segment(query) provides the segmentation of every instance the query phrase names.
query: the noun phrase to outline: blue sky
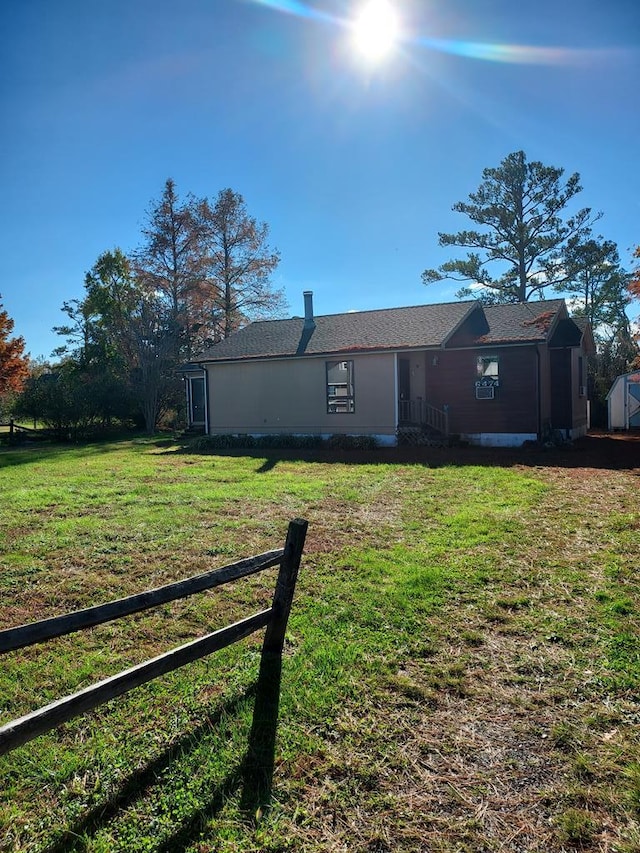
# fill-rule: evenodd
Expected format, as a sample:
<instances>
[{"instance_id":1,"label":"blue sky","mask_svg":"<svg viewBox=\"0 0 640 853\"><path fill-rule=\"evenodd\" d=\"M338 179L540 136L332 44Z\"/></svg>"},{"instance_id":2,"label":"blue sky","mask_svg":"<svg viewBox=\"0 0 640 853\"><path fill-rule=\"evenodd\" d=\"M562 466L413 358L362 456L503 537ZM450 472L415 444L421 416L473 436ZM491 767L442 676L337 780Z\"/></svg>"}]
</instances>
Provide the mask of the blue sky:
<instances>
[{"instance_id":1,"label":"blue sky","mask_svg":"<svg viewBox=\"0 0 640 853\"><path fill-rule=\"evenodd\" d=\"M272 243L283 257L273 282L286 290L291 314L302 314L302 290L312 289L317 314L452 300L456 283L422 286L420 273L453 255L438 247L437 231L458 231L470 223L450 207L479 186L483 167L496 166L509 152L523 149L531 159L581 174L583 189L576 204L605 212L597 231L617 242L624 263L630 264L630 249L640 242L640 4L635 0L547 0L524 4L503 0L395 0L405 36L395 53L374 66L355 53L347 26L361 5L357 0L172 0L111 0L102 3L71 0L11 0L0 10L0 153L2 261L1 299L32 356L48 356L61 341L50 329L63 321L62 302L82 296L84 275L103 251L119 246L127 251L138 245L146 210L172 176L180 193L214 197L225 186L243 194L250 214L270 225Z\"/></svg>"}]
</instances>

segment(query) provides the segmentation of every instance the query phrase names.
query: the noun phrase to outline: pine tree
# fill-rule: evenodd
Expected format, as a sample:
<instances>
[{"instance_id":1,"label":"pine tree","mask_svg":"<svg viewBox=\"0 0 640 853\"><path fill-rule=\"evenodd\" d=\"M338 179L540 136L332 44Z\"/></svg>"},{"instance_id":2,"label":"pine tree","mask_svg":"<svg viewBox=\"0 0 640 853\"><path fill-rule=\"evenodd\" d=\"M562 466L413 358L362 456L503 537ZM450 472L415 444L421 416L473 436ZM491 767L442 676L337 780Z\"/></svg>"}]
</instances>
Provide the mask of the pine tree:
<instances>
[{"instance_id":1,"label":"pine tree","mask_svg":"<svg viewBox=\"0 0 640 853\"><path fill-rule=\"evenodd\" d=\"M586 207L564 221L561 215L567 205L581 190L579 174L575 173L562 183L563 169L546 166L537 161L528 162L524 151L518 151L508 155L497 168L486 168L483 172L483 180L477 191L469 195L469 201L453 204L453 210L465 214L483 230L463 230L455 234L439 233L440 246L456 246L471 249L466 258L447 261L438 268L425 270L421 278L426 285L447 278L482 285L489 297L486 301L524 302L534 298L542 298L545 286L560 284L566 278L560 260L560 252L570 238L581 233L596 219ZM457 295L462 298L479 295L466 286Z\"/></svg>"}]
</instances>

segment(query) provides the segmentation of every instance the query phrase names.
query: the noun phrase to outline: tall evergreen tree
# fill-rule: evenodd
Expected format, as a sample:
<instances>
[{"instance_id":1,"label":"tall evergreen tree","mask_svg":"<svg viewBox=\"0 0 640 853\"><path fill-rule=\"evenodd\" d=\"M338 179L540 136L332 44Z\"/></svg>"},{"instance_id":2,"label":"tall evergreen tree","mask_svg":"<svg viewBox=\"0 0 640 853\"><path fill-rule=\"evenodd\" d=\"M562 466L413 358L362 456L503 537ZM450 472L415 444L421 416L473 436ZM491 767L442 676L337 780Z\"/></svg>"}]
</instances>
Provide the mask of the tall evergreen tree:
<instances>
[{"instance_id":1,"label":"tall evergreen tree","mask_svg":"<svg viewBox=\"0 0 640 853\"><path fill-rule=\"evenodd\" d=\"M616 243L587 233L580 237L576 236L569 240L562 256L562 262L567 280L555 289L567 297L573 315L586 317L592 326L597 348L596 356L589 361L589 394L591 401L592 423L606 427L607 417L606 396L616 376L632 369L639 352L633 333L628 311L633 296L629 288L631 276L622 268Z\"/></svg>"},{"instance_id":2,"label":"tall evergreen tree","mask_svg":"<svg viewBox=\"0 0 640 853\"><path fill-rule=\"evenodd\" d=\"M555 290L569 297L573 313L587 317L594 330L600 329L603 336L610 337L617 330L623 331L628 327L629 319L625 311L631 300L629 289L630 276L621 266L617 245L612 241L586 233L583 237L575 236L569 240L562 256L565 281L555 286Z\"/></svg>"},{"instance_id":3,"label":"tall evergreen tree","mask_svg":"<svg viewBox=\"0 0 640 853\"><path fill-rule=\"evenodd\" d=\"M453 210L464 214L479 226L479 230L466 230L453 234L439 233L439 245L471 249L466 258L447 261L438 268L425 270L421 279L428 284L447 278L482 285L490 297L487 301L525 302L533 298L542 298L545 287L562 283L566 278L558 254L572 237L580 234L594 220L588 207L565 219L561 215L569 203L581 190L579 174L575 173L563 182L563 169L546 166L538 161L528 161L523 150L508 155L497 168L484 168L482 182L477 190L469 195L469 201L453 204ZM467 286L458 293L461 298L479 295Z\"/></svg>"}]
</instances>

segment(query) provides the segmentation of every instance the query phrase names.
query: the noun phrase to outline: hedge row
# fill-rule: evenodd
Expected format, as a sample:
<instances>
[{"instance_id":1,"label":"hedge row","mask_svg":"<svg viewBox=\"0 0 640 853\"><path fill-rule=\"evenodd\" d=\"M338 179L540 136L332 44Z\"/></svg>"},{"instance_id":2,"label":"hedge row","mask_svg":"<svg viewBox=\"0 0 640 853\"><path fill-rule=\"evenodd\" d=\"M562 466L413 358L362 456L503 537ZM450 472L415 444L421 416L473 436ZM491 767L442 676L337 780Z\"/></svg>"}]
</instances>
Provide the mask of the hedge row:
<instances>
[{"instance_id":1,"label":"hedge row","mask_svg":"<svg viewBox=\"0 0 640 853\"><path fill-rule=\"evenodd\" d=\"M200 436L189 441L186 447L189 451L203 453L227 449L326 449L369 450L377 447L377 442L374 436L368 436L337 434L324 438L318 435L299 435L275 434L258 436L231 434Z\"/></svg>"}]
</instances>

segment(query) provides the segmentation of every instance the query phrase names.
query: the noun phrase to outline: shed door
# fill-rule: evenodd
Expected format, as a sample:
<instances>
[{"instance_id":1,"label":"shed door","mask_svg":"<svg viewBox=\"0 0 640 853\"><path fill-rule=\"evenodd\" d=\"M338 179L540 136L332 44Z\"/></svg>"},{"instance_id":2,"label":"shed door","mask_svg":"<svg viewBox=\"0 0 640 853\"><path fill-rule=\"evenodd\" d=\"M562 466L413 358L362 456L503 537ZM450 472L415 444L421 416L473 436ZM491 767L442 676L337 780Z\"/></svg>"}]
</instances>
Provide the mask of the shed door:
<instances>
[{"instance_id":1,"label":"shed door","mask_svg":"<svg viewBox=\"0 0 640 853\"><path fill-rule=\"evenodd\" d=\"M628 406L629 428L640 428L640 384L634 383L628 383Z\"/></svg>"}]
</instances>

